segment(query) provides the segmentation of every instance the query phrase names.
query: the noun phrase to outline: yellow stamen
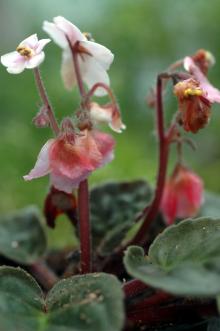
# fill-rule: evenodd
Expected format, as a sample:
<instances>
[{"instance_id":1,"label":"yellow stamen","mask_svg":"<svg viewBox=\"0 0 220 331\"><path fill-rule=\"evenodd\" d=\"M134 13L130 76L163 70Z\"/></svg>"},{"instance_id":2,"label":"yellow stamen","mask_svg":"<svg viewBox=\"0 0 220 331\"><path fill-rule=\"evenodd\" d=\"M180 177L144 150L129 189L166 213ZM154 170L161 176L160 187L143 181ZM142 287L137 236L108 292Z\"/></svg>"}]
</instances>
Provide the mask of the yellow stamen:
<instances>
[{"instance_id":1,"label":"yellow stamen","mask_svg":"<svg viewBox=\"0 0 220 331\"><path fill-rule=\"evenodd\" d=\"M21 55L27 58L31 58L34 54L34 52L30 47L26 46L18 46L16 49L17 52Z\"/></svg>"},{"instance_id":2,"label":"yellow stamen","mask_svg":"<svg viewBox=\"0 0 220 331\"><path fill-rule=\"evenodd\" d=\"M87 32L83 32L83 34L86 38L88 41L94 41L94 40L91 33Z\"/></svg>"},{"instance_id":3,"label":"yellow stamen","mask_svg":"<svg viewBox=\"0 0 220 331\"><path fill-rule=\"evenodd\" d=\"M197 89L188 88L184 91L184 95L185 97L192 96L201 96L203 93L201 89L197 88Z\"/></svg>"}]
</instances>

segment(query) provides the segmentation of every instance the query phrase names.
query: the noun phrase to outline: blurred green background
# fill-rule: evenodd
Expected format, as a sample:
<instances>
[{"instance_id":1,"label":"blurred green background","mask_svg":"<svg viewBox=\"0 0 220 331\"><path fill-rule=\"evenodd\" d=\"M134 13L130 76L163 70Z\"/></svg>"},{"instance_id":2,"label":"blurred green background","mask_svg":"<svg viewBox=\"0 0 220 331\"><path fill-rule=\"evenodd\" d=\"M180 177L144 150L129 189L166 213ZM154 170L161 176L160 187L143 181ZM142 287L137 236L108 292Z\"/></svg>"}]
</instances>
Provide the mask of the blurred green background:
<instances>
[{"instance_id":1,"label":"blurred green background","mask_svg":"<svg viewBox=\"0 0 220 331\"><path fill-rule=\"evenodd\" d=\"M121 179L145 178L154 184L157 156L154 128L154 111L146 106L146 93L154 85L156 75L176 60L201 48L209 49L216 57L217 63L210 73L210 79L216 86L220 86L220 26L219 22L220 4L218 0L107 0L46 0L42 1L24 0L0 0L0 53L4 54L15 49L18 43L26 37L36 32L41 39L47 37L41 28L42 20L51 20L54 16L62 15L77 25L83 31L90 31L96 40L111 49L116 56L110 71L111 83L120 104L124 122L128 129L121 135L114 134L117 141L116 158L111 164L93 174L90 180L92 184L111 179ZM19 75L9 75L2 65L0 71L1 88L0 89L1 111L0 130L1 136L0 151L1 163L0 179L1 187L0 212L4 213L33 203L42 207L45 195L48 189L48 177L30 182L24 182L22 176L28 173L35 163L39 150L51 134L50 129L38 129L31 123L40 105L32 73L29 69ZM219 172L220 168L220 105L213 107L213 114L209 126L193 137L199 146L195 153L185 146L187 163L204 178L206 188L218 192L220 188ZM46 59L41 68L44 80L58 119L71 113L78 105L77 91L70 93L64 89L60 76L60 68L61 50L51 42L45 49ZM167 118L176 110L176 103L170 92L165 96ZM172 155L171 168L175 157L174 151Z\"/></svg>"}]
</instances>

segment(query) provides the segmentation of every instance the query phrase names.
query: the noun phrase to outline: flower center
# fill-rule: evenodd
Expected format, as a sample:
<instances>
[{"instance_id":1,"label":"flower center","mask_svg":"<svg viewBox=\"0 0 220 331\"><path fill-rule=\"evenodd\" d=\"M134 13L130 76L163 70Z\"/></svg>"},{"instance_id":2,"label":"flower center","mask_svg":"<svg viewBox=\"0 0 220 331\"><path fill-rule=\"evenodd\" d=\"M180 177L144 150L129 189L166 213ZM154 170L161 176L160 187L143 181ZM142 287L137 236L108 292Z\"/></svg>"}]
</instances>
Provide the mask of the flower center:
<instances>
[{"instance_id":1,"label":"flower center","mask_svg":"<svg viewBox=\"0 0 220 331\"><path fill-rule=\"evenodd\" d=\"M185 97L192 96L201 96L203 92L202 91L200 88L192 89L194 88L188 88L184 91L184 95Z\"/></svg>"},{"instance_id":2,"label":"flower center","mask_svg":"<svg viewBox=\"0 0 220 331\"><path fill-rule=\"evenodd\" d=\"M34 52L30 47L26 46L18 46L16 49L16 50L20 55L24 56L24 57L29 59L30 58L34 55Z\"/></svg>"}]
</instances>

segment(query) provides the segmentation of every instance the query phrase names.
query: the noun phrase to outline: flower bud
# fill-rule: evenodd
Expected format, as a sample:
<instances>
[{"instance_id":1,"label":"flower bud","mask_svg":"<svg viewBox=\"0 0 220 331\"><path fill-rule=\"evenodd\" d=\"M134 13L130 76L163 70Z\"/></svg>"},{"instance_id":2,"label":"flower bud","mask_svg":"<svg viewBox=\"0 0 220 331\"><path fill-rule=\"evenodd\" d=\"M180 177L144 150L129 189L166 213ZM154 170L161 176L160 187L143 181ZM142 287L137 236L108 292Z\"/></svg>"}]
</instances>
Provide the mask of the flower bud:
<instances>
[{"instance_id":1,"label":"flower bud","mask_svg":"<svg viewBox=\"0 0 220 331\"><path fill-rule=\"evenodd\" d=\"M196 174L186 167L180 164L177 164L172 175L167 181L165 185L161 206L161 210L165 219L165 220L168 225L173 224L176 219L181 218L181 219L195 216L203 202L203 182L201 178Z\"/></svg>"},{"instance_id":2,"label":"flower bud","mask_svg":"<svg viewBox=\"0 0 220 331\"><path fill-rule=\"evenodd\" d=\"M33 118L33 123L34 123L36 127L41 128L48 127L50 123L49 120L49 118L47 114L47 108L44 106L43 105L37 115Z\"/></svg>"}]
</instances>

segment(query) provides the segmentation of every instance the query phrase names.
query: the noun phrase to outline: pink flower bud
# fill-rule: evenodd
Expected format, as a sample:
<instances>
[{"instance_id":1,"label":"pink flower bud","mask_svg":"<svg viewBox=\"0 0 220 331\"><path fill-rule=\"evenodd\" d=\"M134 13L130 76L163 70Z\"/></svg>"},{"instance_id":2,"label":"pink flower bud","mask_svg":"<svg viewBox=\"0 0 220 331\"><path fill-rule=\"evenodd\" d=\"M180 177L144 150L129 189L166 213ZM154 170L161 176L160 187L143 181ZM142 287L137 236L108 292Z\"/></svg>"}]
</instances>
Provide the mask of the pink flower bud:
<instances>
[{"instance_id":1,"label":"pink flower bud","mask_svg":"<svg viewBox=\"0 0 220 331\"><path fill-rule=\"evenodd\" d=\"M183 218L194 217L197 213L199 209L203 202L203 182L201 178L196 174L181 164L177 164L172 175L166 182L161 205L161 210L165 219L166 223L169 225L174 223L177 218Z\"/></svg>"}]
</instances>

